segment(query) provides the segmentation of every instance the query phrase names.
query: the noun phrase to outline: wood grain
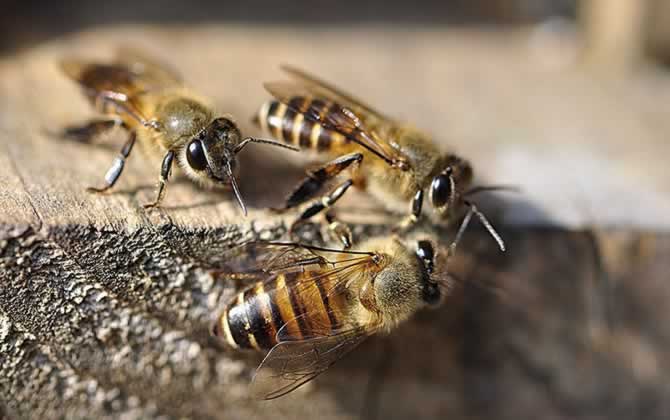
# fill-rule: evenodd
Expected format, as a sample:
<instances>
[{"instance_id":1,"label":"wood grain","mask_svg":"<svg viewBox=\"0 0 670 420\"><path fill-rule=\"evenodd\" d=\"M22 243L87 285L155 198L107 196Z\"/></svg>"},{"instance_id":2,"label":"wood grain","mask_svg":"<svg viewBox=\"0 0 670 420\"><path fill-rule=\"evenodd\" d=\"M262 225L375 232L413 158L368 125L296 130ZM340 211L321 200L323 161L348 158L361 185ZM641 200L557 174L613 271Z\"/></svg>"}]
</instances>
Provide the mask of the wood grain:
<instances>
[{"instance_id":1,"label":"wood grain","mask_svg":"<svg viewBox=\"0 0 670 420\"><path fill-rule=\"evenodd\" d=\"M80 33L36 46L0 61L0 315L0 412L11 418L330 418L665 418L670 415L669 390L664 373L670 367L667 276L670 251L670 174L667 170L669 120L660 105L670 100L669 77L653 68L625 79L598 79L575 62L577 44L528 31L490 33L473 31L204 26L196 27L115 27ZM207 333L210 321L235 288L230 282L213 278L199 264L202 253L216 253L252 237L274 238L284 234L288 217L277 217L262 209L277 204L300 176L304 161L287 153L254 149L243 158L242 188L251 205L250 216L244 220L226 192L206 192L181 179L170 183L164 209L146 212L141 205L153 197L159 164L139 150L132 156L115 192L101 197L84 193L85 187L99 183L122 141L117 135L95 146L69 142L52 135L61 127L92 115L74 85L57 72L56 59L73 54L110 58L116 46L135 43L176 66L196 89L216 99L222 111L234 114L247 134L256 134L247 120L265 98L260 81L279 79L278 63L285 62L302 66L357 93L390 114L409 119L473 160L483 182L520 185L523 194L481 200L508 243L509 252L501 255L481 227L470 230L451 270L465 286L440 310L424 312L388 337L375 337L318 380L283 399L266 404L248 400L246 387L261 357L224 351ZM344 219L354 223L357 238L388 233L387 225L370 223L379 206L359 193L342 202ZM446 243L453 233L437 229L428 231Z\"/></svg>"}]
</instances>

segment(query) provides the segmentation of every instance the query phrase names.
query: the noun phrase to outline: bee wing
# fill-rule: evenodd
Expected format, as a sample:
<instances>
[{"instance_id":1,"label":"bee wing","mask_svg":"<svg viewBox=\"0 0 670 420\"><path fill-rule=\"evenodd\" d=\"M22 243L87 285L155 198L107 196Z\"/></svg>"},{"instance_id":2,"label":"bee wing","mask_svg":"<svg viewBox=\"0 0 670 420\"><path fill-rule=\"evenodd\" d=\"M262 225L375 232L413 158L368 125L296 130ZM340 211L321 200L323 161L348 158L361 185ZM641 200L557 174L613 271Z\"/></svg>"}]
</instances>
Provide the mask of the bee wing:
<instances>
[{"instance_id":1,"label":"bee wing","mask_svg":"<svg viewBox=\"0 0 670 420\"><path fill-rule=\"evenodd\" d=\"M360 344L375 331L371 329L354 328L348 330L340 331L326 336L316 337L306 340L280 342L271 349L255 373L251 386L251 392L255 397L267 400L281 397L318 376Z\"/></svg>"},{"instance_id":2,"label":"bee wing","mask_svg":"<svg viewBox=\"0 0 670 420\"><path fill-rule=\"evenodd\" d=\"M113 94L119 100L124 100L147 89L136 73L126 66L113 64L102 64L76 58L67 58L60 62L61 68L67 76L77 82L85 89L87 94L92 97L102 93Z\"/></svg>"},{"instance_id":3,"label":"bee wing","mask_svg":"<svg viewBox=\"0 0 670 420\"><path fill-rule=\"evenodd\" d=\"M364 107L356 106L350 108L337 101L338 96L326 94L328 91L310 83L290 82L271 82L264 85L266 89L278 100L294 111L303 115L305 119L320 124L323 128L335 131L351 141L357 143L393 166L406 165L407 159L387 141L373 131L369 117L366 122Z\"/></svg>"},{"instance_id":4,"label":"bee wing","mask_svg":"<svg viewBox=\"0 0 670 420\"><path fill-rule=\"evenodd\" d=\"M300 294L305 300L322 299L327 312L318 311L304 313L289 321L277 332L278 344L272 348L257 370L252 383L252 393L257 397L263 399L273 399L288 393L319 375L352 350L368 337L379 330L380 319L371 313L372 317L364 326L351 319L351 306L360 304L352 295L351 285L374 274L377 265L372 262L373 256L358 256L335 262L331 268L312 271L304 276L300 276L298 282L290 287L303 289ZM298 339L290 335L289 331L297 329L302 332L302 338Z\"/></svg>"},{"instance_id":5,"label":"bee wing","mask_svg":"<svg viewBox=\"0 0 670 420\"><path fill-rule=\"evenodd\" d=\"M183 82L181 75L173 67L150 55L140 49L130 46L122 46L116 50L116 60L118 64L126 66L134 73L146 80L154 84L162 86L178 85Z\"/></svg>"},{"instance_id":6,"label":"bee wing","mask_svg":"<svg viewBox=\"0 0 670 420\"><path fill-rule=\"evenodd\" d=\"M212 255L199 254L199 261L206 267L221 273L237 274L242 273L262 273L271 274L286 271L313 264L318 264L322 259L299 244L289 243L284 244L262 241L250 241L223 252Z\"/></svg>"},{"instance_id":7,"label":"bee wing","mask_svg":"<svg viewBox=\"0 0 670 420\"><path fill-rule=\"evenodd\" d=\"M302 269L311 265L322 265L327 261L325 256L319 253L309 246L298 243L288 242L284 243L278 242L257 243L256 246L262 247L267 253L263 259L263 270L267 272L273 273L289 271L296 269Z\"/></svg>"},{"instance_id":8,"label":"bee wing","mask_svg":"<svg viewBox=\"0 0 670 420\"><path fill-rule=\"evenodd\" d=\"M339 103L349 108L357 114L365 117L365 119L373 118L378 122L392 122L392 120L359 99L329 83L296 67L289 65L283 64L279 67L295 80L300 82L316 95L326 98Z\"/></svg>"},{"instance_id":9,"label":"bee wing","mask_svg":"<svg viewBox=\"0 0 670 420\"><path fill-rule=\"evenodd\" d=\"M261 272L272 274L291 271L302 270L309 266L335 267L351 260L371 257L373 253L356 251L346 251L312 246L295 242L255 241L247 242L217 255L200 256L200 262L208 268L225 273L246 273ZM343 261L333 261L334 255L343 253L351 255L353 259L347 259ZM329 275L329 270L316 270L321 275Z\"/></svg>"},{"instance_id":10,"label":"bee wing","mask_svg":"<svg viewBox=\"0 0 670 420\"><path fill-rule=\"evenodd\" d=\"M100 94L106 94L113 97L117 101L125 102L131 100L133 96L148 91L169 86L181 84L181 79L175 71L165 65L159 64L157 60L148 57L138 50L129 47L119 49L116 61L112 63L99 63L74 57L62 59L60 65L65 74L83 86L90 97L94 97Z\"/></svg>"}]
</instances>

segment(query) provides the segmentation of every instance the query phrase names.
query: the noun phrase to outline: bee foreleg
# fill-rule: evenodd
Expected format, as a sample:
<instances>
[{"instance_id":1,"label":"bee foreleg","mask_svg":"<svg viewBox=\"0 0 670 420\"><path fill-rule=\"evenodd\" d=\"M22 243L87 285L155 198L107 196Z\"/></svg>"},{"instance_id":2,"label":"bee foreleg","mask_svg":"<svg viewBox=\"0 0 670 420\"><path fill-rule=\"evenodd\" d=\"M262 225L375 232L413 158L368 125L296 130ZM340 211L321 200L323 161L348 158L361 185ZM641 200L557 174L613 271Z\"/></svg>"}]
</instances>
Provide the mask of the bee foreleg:
<instances>
[{"instance_id":1,"label":"bee foreleg","mask_svg":"<svg viewBox=\"0 0 670 420\"><path fill-rule=\"evenodd\" d=\"M104 192L113 187L119 178L124 168L126 159L132 151L136 138L136 134L133 130L130 134L129 138L122 148L119 154L115 159L112 165L107 172L105 176L105 186L101 188L96 188L90 187L87 189L89 192L100 193Z\"/></svg>"},{"instance_id":2,"label":"bee foreleg","mask_svg":"<svg viewBox=\"0 0 670 420\"><path fill-rule=\"evenodd\" d=\"M423 190L418 190L412 200L410 204L410 212L398 225L394 230L397 232L403 232L411 228L419 219L422 213L423 201Z\"/></svg>"},{"instance_id":3,"label":"bee foreleg","mask_svg":"<svg viewBox=\"0 0 670 420\"><path fill-rule=\"evenodd\" d=\"M354 163L360 163L363 158L362 153L354 153L342 156L325 164L317 169L311 172L307 176L298 187L288 198L283 208L278 210L286 210L297 206L315 197L317 193L321 190L328 181L334 178Z\"/></svg>"},{"instance_id":4,"label":"bee foreleg","mask_svg":"<svg viewBox=\"0 0 670 420\"><path fill-rule=\"evenodd\" d=\"M115 127L120 126L127 128L123 122L119 119L106 119L102 120L92 120L87 123L82 125L65 127L62 133L62 137L68 138L83 143L89 143L99 135Z\"/></svg>"},{"instance_id":5,"label":"bee foreleg","mask_svg":"<svg viewBox=\"0 0 670 420\"><path fill-rule=\"evenodd\" d=\"M175 151L169 150L166 154L163 159L161 167L161 171L158 188L158 192L155 201L144 205L145 208L153 208L158 206L164 197L166 184L169 178L173 161L175 155Z\"/></svg>"}]
</instances>

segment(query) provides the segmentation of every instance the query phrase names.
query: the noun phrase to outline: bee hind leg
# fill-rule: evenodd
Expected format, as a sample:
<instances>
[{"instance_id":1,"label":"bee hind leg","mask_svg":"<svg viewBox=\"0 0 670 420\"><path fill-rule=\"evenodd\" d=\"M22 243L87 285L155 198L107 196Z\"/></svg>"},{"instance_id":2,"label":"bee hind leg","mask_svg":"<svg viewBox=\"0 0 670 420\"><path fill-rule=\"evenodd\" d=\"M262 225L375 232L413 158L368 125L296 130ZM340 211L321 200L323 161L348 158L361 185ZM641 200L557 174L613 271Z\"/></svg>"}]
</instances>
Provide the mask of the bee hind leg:
<instances>
[{"instance_id":1,"label":"bee hind leg","mask_svg":"<svg viewBox=\"0 0 670 420\"><path fill-rule=\"evenodd\" d=\"M121 175L125 165L125 161L131 152L136 140L136 133L133 131L119 153L108 170L105 176L105 185L100 188L88 187L87 191L94 193L103 193L113 187Z\"/></svg>"},{"instance_id":2,"label":"bee hind leg","mask_svg":"<svg viewBox=\"0 0 670 420\"><path fill-rule=\"evenodd\" d=\"M68 139L83 143L90 143L100 135L116 127L122 127L127 128L121 120L115 119L95 119L97 120L92 120L82 125L76 125L65 127L62 132L61 136Z\"/></svg>"},{"instance_id":3,"label":"bee hind leg","mask_svg":"<svg viewBox=\"0 0 670 420\"><path fill-rule=\"evenodd\" d=\"M353 153L347 155L341 156L308 173L308 175L286 200L284 207L279 209L274 210L280 212L296 207L317 196L327 183L353 164L359 164L364 156L360 153Z\"/></svg>"},{"instance_id":4,"label":"bee hind leg","mask_svg":"<svg viewBox=\"0 0 670 420\"><path fill-rule=\"evenodd\" d=\"M338 185L328 193L317 200L304 210L295 222L290 227L289 232L291 236L296 227L306 222L313 217L335 204L346 192L353 183L352 179L348 179ZM329 231L341 241L345 249L351 246L351 233L348 227L335 219L334 214L330 212L330 216L326 213L326 219L328 223Z\"/></svg>"}]
</instances>

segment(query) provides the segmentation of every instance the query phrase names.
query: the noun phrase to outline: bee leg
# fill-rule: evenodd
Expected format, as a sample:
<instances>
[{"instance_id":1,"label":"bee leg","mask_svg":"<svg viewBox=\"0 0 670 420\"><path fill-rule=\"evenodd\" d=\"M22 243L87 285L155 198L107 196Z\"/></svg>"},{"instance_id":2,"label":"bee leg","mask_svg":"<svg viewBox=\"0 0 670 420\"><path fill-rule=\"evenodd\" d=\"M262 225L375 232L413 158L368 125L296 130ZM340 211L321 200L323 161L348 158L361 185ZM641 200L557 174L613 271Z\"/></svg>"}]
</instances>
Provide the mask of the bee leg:
<instances>
[{"instance_id":1,"label":"bee leg","mask_svg":"<svg viewBox=\"0 0 670 420\"><path fill-rule=\"evenodd\" d=\"M158 188L158 192L155 201L144 205L145 208L154 208L159 206L164 196L166 184L169 178L175 153L175 152L171 150L166 153L163 159L161 167L161 171Z\"/></svg>"},{"instance_id":2,"label":"bee leg","mask_svg":"<svg viewBox=\"0 0 670 420\"><path fill-rule=\"evenodd\" d=\"M403 219L394 229L394 233L401 233L406 231L410 229L418 221L420 217L422 212L423 200L423 190L419 190L415 195L412 200L410 204L410 214Z\"/></svg>"},{"instance_id":3,"label":"bee leg","mask_svg":"<svg viewBox=\"0 0 670 420\"><path fill-rule=\"evenodd\" d=\"M295 228L297 226L308 221L309 219L332 206L338 200L342 197L347 190L353 183L352 179L348 179L337 186L327 194L307 207L294 223L293 223L289 229L289 234L292 235ZM341 239L346 248L346 240Z\"/></svg>"},{"instance_id":4,"label":"bee leg","mask_svg":"<svg viewBox=\"0 0 670 420\"><path fill-rule=\"evenodd\" d=\"M98 188L90 187L86 190L93 193L101 193L106 191L113 187L119 178L124 168L126 159L131 152L136 140L136 134L133 130L130 134L129 138L122 148L119 154L115 159L105 176L105 186Z\"/></svg>"},{"instance_id":5,"label":"bee leg","mask_svg":"<svg viewBox=\"0 0 670 420\"><path fill-rule=\"evenodd\" d=\"M65 127L62 133L62 137L68 138L83 143L89 143L99 135L115 127L120 126L126 127L121 120L115 119L100 119L98 120L92 120L85 124L77 126L71 126Z\"/></svg>"},{"instance_id":6,"label":"bee leg","mask_svg":"<svg viewBox=\"0 0 670 420\"><path fill-rule=\"evenodd\" d=\"M342 243L343 247L345 250L350 248L352 244L352 233L348 225L342 222L337 219L333 210L331 209L325 213L325 220L327 224L327 228L330 236L338 240Z\"/></svg>"},{"instance_id":7,"label":"bee leg","mask_svg":"<svg viewBox=\"0 0 670 420\"><path fill-rule=\"evenodd\" d=\"M113 108L113 112L123 113L138 121L142 126L156 130L160 130L160 124L154 120L147 120L136 106L131 103L125 95L114 92L103 92L95 97L95 106L100 112L105 113L109 111L107 107L109 105Z\"/></svg>"},{"instance_id":8,"label":"bee leg","mask_svg":"<svg viewBox=\"0 0 670 420\"><path fill-rule=\"evenodd\" d=\"M297 206L315 197L316 195L327 182L334 178L351 165L355 163L360 163L363 158L362 153L354 153L342 156L325 164L317 169L308 173L308 175L287 199L283 208L275 210L282 211L287 210Z\"/></svg>"}]
</instances>

